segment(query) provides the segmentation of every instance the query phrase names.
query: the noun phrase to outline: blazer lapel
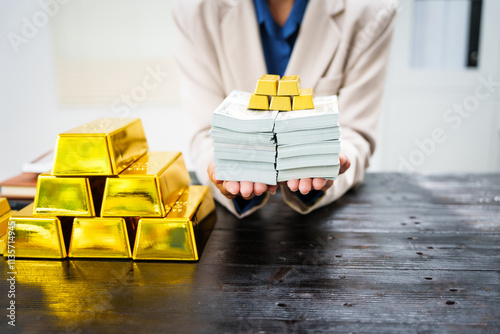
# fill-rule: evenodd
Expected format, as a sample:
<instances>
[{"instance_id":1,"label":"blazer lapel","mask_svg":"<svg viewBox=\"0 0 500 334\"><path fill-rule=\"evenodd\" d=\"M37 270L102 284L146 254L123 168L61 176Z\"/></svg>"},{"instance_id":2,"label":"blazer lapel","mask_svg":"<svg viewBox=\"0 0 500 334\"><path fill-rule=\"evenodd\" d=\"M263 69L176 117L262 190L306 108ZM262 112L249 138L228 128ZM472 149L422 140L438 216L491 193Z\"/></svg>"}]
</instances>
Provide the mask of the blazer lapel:
<instances>
[{"instance_id":1,"label":"blazer lapel","mask_svg":"<svg viewBox=\"0 0 500 334\"><path fill-rule=\"evenodd\" d=\"M336 49L340 41L341 33L340 29L335 21L335 16L344 10L344 0L309 0L309 1L289 63L285 72L286 75L300 75L301 79L301 83L303 87L313 88L324 73L326 69L331 62Z\"/></svg>"},{"instance_id":2,"label":"blazer lapel","mask_svg":"<svg viewBox=\"0 0 500 334\"><path fill-rule=\"evenodd\" d=\"M254 90L257 82L260 77L267 72L254 6L252 0L239 0L229 2L230 7L222 19L221 26L221 33L223 53L230 71L232 84L230 89L238 89L250 92Z\"/></svg>"}]
</instances>

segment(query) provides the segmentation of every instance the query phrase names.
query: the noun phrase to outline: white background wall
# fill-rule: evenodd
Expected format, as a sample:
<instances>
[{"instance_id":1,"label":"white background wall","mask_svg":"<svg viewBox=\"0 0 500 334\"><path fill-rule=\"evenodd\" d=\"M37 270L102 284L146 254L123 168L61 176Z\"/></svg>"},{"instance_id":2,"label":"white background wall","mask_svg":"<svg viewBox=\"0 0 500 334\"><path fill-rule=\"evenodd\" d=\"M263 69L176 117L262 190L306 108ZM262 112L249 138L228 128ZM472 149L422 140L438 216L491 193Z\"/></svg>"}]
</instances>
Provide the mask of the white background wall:
<instances>
[{"instance_id":1,"label":"white background wall","mask_svg":"<svg viewBox=\"0 0 500 334\"><path fill-rule=\"evenodd\" d=\"M172 27L168 11L170 2L155 0L125 0L73 0L61 5L57 13L16 51L8 40L9 32L21 35L25 20L33 21L33 16L42 10L37 0L3 0L0 4L0 181L19 173L22 164L53 148L58 133L100 117L113 117L117 115L111 106L121 93L130 93L135 86L140 84L145 72L139 72L120 85L119 67L102 78L114 77L101 89L107 93L97 100L80 95L73 97L76 92L62 89L61 84L76 84L67 80L67 64L76 64L81 61L88 65L88 60L130 61L130 68L137 72L138 61L158 62L167 66L172 60ZM466 118L462 117L459 126L456 117L452 123L447 109L470 100L482 78L492 77L494 81L500 81L500 21L493 16L500 11L500 0L485 0L480 45L480 67L476 70L450 69L444 70L411 67L414 44L414 0L401 0L401 4L392 51L377 150L370 169L374 171L411 170L426 172L500 172L500 86ZM127 116L142 118L151 150L181 150L187 155L188 139L191 128L175 99L163 99L163 91L176 92L166 81L155 94L127 111ZM431 144L432 132L439 128L444 142ZM101 30L110 26L116 39ZM130 13L136 13L137 18L130 22ZM77 31L83 25L89 28ZM91 49L94 44L100 48Z\"/></svg>"}]
</instances>

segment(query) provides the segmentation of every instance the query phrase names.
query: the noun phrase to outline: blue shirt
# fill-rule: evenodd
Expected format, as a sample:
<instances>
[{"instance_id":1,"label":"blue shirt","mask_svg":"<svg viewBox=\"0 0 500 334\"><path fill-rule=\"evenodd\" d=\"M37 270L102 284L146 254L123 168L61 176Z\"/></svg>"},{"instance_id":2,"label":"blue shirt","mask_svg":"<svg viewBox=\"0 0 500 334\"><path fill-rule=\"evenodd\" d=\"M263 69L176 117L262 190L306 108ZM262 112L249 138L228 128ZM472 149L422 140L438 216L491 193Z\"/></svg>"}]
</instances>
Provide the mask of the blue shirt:
<instances>
[{"instance_id":1,"label":"blue shirt","mask_svg":"<svg viewBox=\"0 0 500 334\"><path fill-rule=\"evenodd\" d=\"M273 18L266 0L254 0L254 4L258 23L260 31L261 40L268 74L276 74L283 76L289 61L299 30L306 8L308 0L296 0L288 18L283 27L280 27ZM250 201L239 197L232 200L238 213L242 214L251 208L261 203L266 195L254 196ZM298 192L297 195L306 205L312 204L322 196L324 192L312 190L309 194L303 195Z\"/></svg>"},{"instance_id":2,"label":"blue shirt","mask_svg":"<svg viewBox=\"0 0 500 334\"><path fill-rule=\"evenodd\" d=\"M306 8L308 0L296 0L288 18L283 27L280 27L273 18L266 0L254 0L254 4L258 23L260 31L261 40L268 74L276 74L283 76L293 49Z\"/></svg>"}]
</instances>

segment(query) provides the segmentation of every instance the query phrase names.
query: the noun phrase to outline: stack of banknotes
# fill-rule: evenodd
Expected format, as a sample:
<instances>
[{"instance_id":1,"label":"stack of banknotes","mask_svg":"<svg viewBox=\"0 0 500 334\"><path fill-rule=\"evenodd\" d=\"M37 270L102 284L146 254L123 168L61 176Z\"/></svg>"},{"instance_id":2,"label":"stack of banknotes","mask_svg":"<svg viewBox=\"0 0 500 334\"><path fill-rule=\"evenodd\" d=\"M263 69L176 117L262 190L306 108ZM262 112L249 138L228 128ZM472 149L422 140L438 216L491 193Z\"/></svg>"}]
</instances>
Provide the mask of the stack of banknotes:
<instances>
[{"instance_id":1,"label":"stack of banknotes","mask_svg":"<svg viewBox=\"0 0 500 334\"><path fill-rule=\"evenodd\" d=\"M274 131L277 139L277 153L276 166L278 182L294 179L317 177L329 179L335 179L339 172L340 133L338 107L336 96L327 96L323 97L316 97L314 100L315 110L298 110L286 112L280 112L276 118Z\"/></svg>"},{"instance_id":2,"label":"stack of banknotes","mask_svg":"<svg viewBox=\"0 0 500 334\"><path fill-rule=\"evenodd\" d=\"M292 179L320 177L330 179L335 179L339 173L340 130L338 122L337 96L330 96L313 98L315 109L286 111L254 110L247 108L251 94L239 91L233 91L221 104L215 111L212 118L212 128L210 132L214 145L214 161L216 168L216 179L221 180L260 182L271 185Z\"/></svg>"},{"instance_id":3,"label":"stack of banknotes","mask_svg":"<svg viewBox=\"0 0 500 334\"><path fill-rule=\"evenodd\" d=\"M214 112L212 119L212 127L210 132L214 145L214 161L216 168L216 176L217 180L260 182L271 185L275 185L277 181L275 165L276 155L276 143L273 130L278 111L260 111L246 109L251 95L241 91L233 91Z\"/></svg>"}]
</instances>

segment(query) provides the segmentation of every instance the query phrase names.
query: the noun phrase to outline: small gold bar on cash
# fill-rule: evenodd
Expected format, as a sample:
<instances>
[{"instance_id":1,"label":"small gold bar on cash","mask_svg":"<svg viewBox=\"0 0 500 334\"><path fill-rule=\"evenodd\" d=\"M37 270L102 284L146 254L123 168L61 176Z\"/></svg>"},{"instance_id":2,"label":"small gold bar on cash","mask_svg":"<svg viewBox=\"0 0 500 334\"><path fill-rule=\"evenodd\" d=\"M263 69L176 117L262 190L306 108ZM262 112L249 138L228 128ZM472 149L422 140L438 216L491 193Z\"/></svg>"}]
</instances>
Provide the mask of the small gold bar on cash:
<instances>
[{"instance_id":1,"label":"small gold bar on cash","mask_svg":"<svg viewBox=\"0 0 500 334\"><path fill-rule=\"evenodd\" d=\"M283 76L279 82L277 95L284 96L296 96L300 94L300 79L298 75L292 75L290 76Z\"/></svg>"},{"instance_id":2,"label":"small gold bar on cash","mask_svg":"<svg viewBox=\"0 0 500 334\"><path fill-rule=\"evenodd\" d=\"M185 165L181 152L148 152L116 177L107 177L101 212L101 217L165 217L168 212L165 206L176 201L180 195L179 191L190 183L190 177Z\"/></svg>"},{"instance_id":3,"label":"small gold bar on cash","mask_svg":"<svg viewBox=\"0 0 500 334\"><path fill-rule=\"evenodd\" d=\"M69 247L68 256L74 258L131 258L132 255L130 239L134 237L135 231L135 225L131 218L126 219L122 218L75 218L73 222L71 238Z\"/></svg>"},{"instance_id":4,"label":"small gold bar on cash","mask_svg":"<svg viewBox=\"0 0 500 334\"><path fill-rule=\"evenodd\" d=\"M56 142L54 165L52 174L60 176L99 175L116 175L149 150L141 120L137 118L103 118L91 122L60 134Z\"/></svg>"},{"instance_id":5,"label":"small gold bar on cash","mask_svg":"<svg viewBox=\"0 0 500 334\"><path fill-rule=\"evenodd\" d=\"M255 94L251 94L249 102L248 109L263 110L269 110L269 99L267 95L258 95L254 93Z\"/></svg>"},{"instance_id":6,"label":"small gold bar on cash","mask_svg":"<svg viewBox=\"0 0 500 334\"><path fill-rule=\"evenodd\" d=\"M313 100L314 96L313 91L310 87L306 89L302 89L300 90L300 94L299 96L295 96L293 97L293 101L292 110L314 109L314 105Z\"/></svg>"},{"instance_id":7,"label":"small gold bar on cash","mask_svg":"<svg viewBox=\"0 0 500 334\"><path fill-rule=\"evenodd\" d=\"M208 187L202 186L188 186L182 195L165 218L142 218L139 220L133 255L133 259L144 260L164 260L197 261L206 243L215 222L215 205L212 196Z\"/></svg>"},{"instance_id":8,"label":"small gold bar on cash","mask_svg":"<svg viewBox=\"0 0 500 334\"><path fill-rule=\"evenodd\" d=\"M32 215L33 209L33 203L12 215L9 221L9 229L12 229L15 240L15 257L18 258L26 257L31 258L65 258L67 255L65 241L65 236L68 241L68 232L70 232L70 221L62 221L56 217L37 217ZM8 252L4 252L5 257L9 256Z\"/></svg>"},{"instance_id":9,"label":"small gold bar on cash","mask_svg":"<svg viewBox=\"0 0 500 334\"><path fill-rule=\"evenodd\" d=\"M264 75L258 80L257 85L255 90L255 94L260 95L277 95L278 84L280 76L276 75L267 74L265 75Z\"/></svg>"},{"instance_id":10,"label":"small gold bar on cash","mask_svg":"<svg viewBox=\"0 0 500 334\"><path fill-rule=\"evenodd\" d=\"M286 111L290 111L291 109L291 98L288 96L272 96L271 99L270 110Z\"/></svg>"},{"instance_id":11,"label":"small gold bar on cash","mask_svg":"<svg viewBox=\"0 0 500 334\"><path fill-rule=\"evenodd\" d=\"M0 197L0 216L1 216L6 213L10 211L11 209L9 204L7 198Z\"/></svg>"},{"instance_id":12,"label":"small gold bar on cash","mask_svg":"<svg viewBox=\"0 0 500 334\"><path fill-rule=\"evenodd\" d=\"M38 175L37 190L34 203L34 210L33 214L37 216L58 216L89 217L96 216L96 212L99 212L102 195L104 188L105 177L94 177L90 178L84 177L59 177L46 173Z\"/></svg>"}]
</instances>

